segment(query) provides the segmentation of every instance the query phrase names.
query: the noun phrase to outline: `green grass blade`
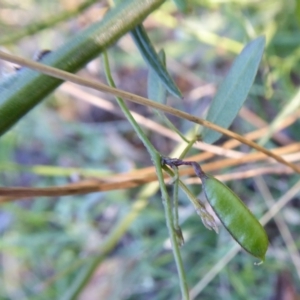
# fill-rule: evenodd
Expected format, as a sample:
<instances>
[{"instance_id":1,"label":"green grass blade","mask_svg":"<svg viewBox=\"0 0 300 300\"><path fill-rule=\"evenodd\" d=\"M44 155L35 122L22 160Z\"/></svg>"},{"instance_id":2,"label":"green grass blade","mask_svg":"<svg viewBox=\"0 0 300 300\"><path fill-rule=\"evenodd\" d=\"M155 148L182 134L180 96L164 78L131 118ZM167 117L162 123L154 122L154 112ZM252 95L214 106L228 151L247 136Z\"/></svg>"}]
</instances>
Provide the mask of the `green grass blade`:
<instances>
[{"instance_id":1,"label":"green grass blade","mask_svg":"<svg viewBox=\"0 0 300 300\"><path fill-rule=\"evenodd\" d=\"M220 86L213 100L208 112L207 120L225 128L228 128L238 113L244 102L250 90L257 72L263 53L265 42L265 37L259 37L247 44L239 55L235 60L227 76ZM221 137L221 134L205 127L202 133L203 142L204 141L208 143L213 143Z\"/></svg>"},{"instance_id":2,"label":"green grass blade","mask_svg":"<svg viewBox=\"0 0 300 300\"><path fill-rule=\"evenodd\" d=\"M110 46L123 35L142 22L145 17L165 1L163 0L152 0L148 1L132 0L126 0L116 7L109 11L101 21L94 24L76 36L57 50L52 52L45 57L44 62L49 65L66 71L73 72L77 71L94 58L105 49ZM11 77L6 79L0 83L0 136L4 133L43 99L58 86L63 82L61 80L44 75L30 69L24 68Z\"/></svg>"}]
</instances>

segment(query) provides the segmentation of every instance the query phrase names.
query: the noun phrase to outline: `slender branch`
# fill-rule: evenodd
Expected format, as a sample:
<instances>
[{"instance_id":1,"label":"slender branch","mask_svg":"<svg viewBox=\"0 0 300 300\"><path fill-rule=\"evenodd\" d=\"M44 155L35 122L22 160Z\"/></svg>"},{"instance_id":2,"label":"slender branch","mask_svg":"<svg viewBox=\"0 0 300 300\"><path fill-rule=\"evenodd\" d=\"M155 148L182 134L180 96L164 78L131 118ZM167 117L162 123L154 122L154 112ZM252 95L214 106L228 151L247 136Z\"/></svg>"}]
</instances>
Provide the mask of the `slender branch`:
<instances>
[{"instance_id":1,"label":"slender branch","mask_svg":"<svg viewBox=\"0 0 300 300\"><path fill-rule=\"evenodd\" d=\"M86 180L79 182L61 186L54 186L42 188L14 187L4 188L0 186L0 203L8 202L18 199L41 196L54 197L81 194L85 194L94 192L105 191L120 189L124 189L136 187L157 180L154 167L149 167L138 170L136 170L123 174L113 174L108 177L102 178L98 180ZM205 172L209 172L223 168L250 162L262 160L266 158L264 154L260 153L249 153L242 158L236 159L229 158L201 165ZM273 150L273 151L281 155L288 153L294 152L298 153L300 150L300 143L297 143ZM273 169L273 166L263 170L260 174L279 173L291 173L286 170L275 165ZM203 153L186 158L189 160L202 161L207 153ZM189 175L193 173L192 168L178 170L180 175ZM89 171L85 176L96 176L96 173L89 174ZM259 174L255 172L250 174L252 176Z\"/></svg>"},{"instance_id":2,"label":"slender branch","mask_svg":"<svg viewBox=\"0 0 300 300\"><path fill-rule=\"evenodd\" d=\"M165 212L166 219L170 237L173 248L173 252L176 263L177 268L180 281L180 285L183 299L189 299L189 295L187 283L182 260L180 253L176 232L173 227L174 223L172 211L171 201L164 182L164 176L162 171L161 158L160 156L156 156L154 162L158 168L156 168L157 176L160 186Z\"/></svg>"},{"instance_id":3,"label":"slender branch","mask_svg":"<svg viewBox=\"0 0 300 300\"><path fill-rule=\"evenodd\" d=\"M179 176L178 169L179 168L175 167L173 169L175 175L173 179L174 180L173 185L173 212L174 226L173 224L176 234L177 240L179 245L182 246L184 245L184 239L181 228L180 229L179 222L179 214L178 209L179 201L178 194L179 180Z\"/></svg>"},{"instance_id":4,"label":"slender branch","mask_svg":"<svg viewBox=\"0 0 300 300\"><path fill-rule=\"evenodd\" d=\"M100 91L109 93L115 96L125 98L136 103L154 108L176 116L193 122L209 128L216 131L233 138L273 158L279 162L288 166L298 173L300 173L300 167L297 166L288 162L281 157L275 154L261 146L247 139L242 136L208 121L194 116L166 105L158 103L137 95L132 94L128 92L111 87L94 80L82 78L76 75L48 66L29 60L5 53L0 50L0 58L15 63L32 68L43 73L66 81L70 81L74 83L92 88Z\"/></svg>"},{"instance_id":5,"label":"slender branch","mask_svg":"<svg viewBox=\"0 0 300 300\"><path fill-rule=\"evenodd\" d=\"M199 138L198 136L194 136L188 143L186 147L183 151L179 157L181 159L182 159L186 156L189 151L193 146L198 139Z\"/></svg>"}]
</instances>

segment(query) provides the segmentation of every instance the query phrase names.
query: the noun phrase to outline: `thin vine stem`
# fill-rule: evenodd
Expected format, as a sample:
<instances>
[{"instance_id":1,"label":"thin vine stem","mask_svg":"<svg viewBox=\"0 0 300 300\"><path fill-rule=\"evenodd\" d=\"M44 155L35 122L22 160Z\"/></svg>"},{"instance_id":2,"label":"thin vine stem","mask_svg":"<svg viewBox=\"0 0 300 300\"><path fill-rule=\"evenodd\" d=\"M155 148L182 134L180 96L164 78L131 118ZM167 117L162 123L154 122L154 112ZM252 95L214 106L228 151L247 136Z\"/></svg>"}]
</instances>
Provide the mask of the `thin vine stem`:
<instances>
[{"instance_id":1,"label":"thin vine stem","mask_svg":"<svg viewBox=\"0 0 300 300\"><path fill-rule=\"evenodd\" d=\"M173 212L174 224L174 228L176 233L177 239L179 245L182 246L184 245L184 238L179 223L179 217L178 208L179 202L178 195L179 179L179 175L178 168L174 166L173 170L175 174L173 185Z\"/></svg>"},{"instance_id":2,"label":"thin vine stem","mask_svg":"<svg viewBox=\"0 0 300 300\"><path fill-rule=\"evenodd\" d=\"M189 295L186 277L180 252L175 229L174 228L174 222L172 210L171 200L168 193L164 180L162 169L162 165L161 156L159 153L151 143L139 125L135 120L131 114L124 101L121 97L116 97L117 102L124 114L133 127L140 139L142 141L150 155L153 163L155 167L161 191L165 214L169 235L171 240L173 253L177 268L179 279L182 296L183 299L187 300L189 299ZM111 75L108 58L106 51L103 52L103 57L105 72L109 85L115 88L115 84L113 79Z\"/></svg>"},{"instance_id":3,"label":"thin vine stem","mask_svg":"<svg viewBox=\"0 0 300 300\"><path fill-rule=\"evenodd\" d=\"M195 135L188 143L187 145L179 157L181 159L182 159L187 155L188 151L192 148L194 144L199 138L199 136Z\"/></svg>"}]
</instances>

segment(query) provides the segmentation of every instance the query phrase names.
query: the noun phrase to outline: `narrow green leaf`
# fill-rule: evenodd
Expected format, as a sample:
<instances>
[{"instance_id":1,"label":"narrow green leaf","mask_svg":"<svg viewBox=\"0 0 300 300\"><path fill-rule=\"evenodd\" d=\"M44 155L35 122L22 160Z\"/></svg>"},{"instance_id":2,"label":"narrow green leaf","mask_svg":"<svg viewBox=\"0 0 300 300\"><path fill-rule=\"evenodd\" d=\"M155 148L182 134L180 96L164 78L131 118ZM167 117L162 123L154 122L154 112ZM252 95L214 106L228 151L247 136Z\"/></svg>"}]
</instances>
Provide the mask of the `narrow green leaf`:
<instances>
[{"instance_id":1,"label":"narrow green leaf","mask_svg":"<svg viewBox=\"0 0 300 300\"><path fill-rule=\"evenodd\" d=\"M182 94L169 74L167 70L160 60L158 55L155 50L142 24L140 24L131 31L131 35L134 41L142 56L146 62L153 70L164 84L168 91L175 96L182 99Z\"/></svg>"},{"instance_id":2,"label":"narrow green leaf","mask_svg":"<svg viewBox=\"0 0 300 300\"><path fill-rule=\"evenodd\" d=\"M157 102L165 104L166 102L167 95L167 91L165 87L162 83L162 82L156 73L152 68L149 68L148 77L148 88L147 90L148 98ZM157 115L161 118L168 127L179 135L182 139L188 143L189 142L167 117L166 115L158 110L154 110ZM166 58L164 50L163 49L159 51L158 55L160 60L164 67L166 67Z\"/></svg>"},{"instance_id":3,"label":"narrow green leaf","mask_svg":"<svg viewBox=\"0 0 300 300\"><path fill-rule=\"evenodd\" d=\"M148 75L148 84L147 89L148 99L150 99L157 102L165 104L166 102L167 95L167 91L165 87L157 74L152 68L149 68ZM158 55L160 60L164 67L166 67L166 59L164 50L163 49L159 51Z\"/></svg>"},{"instance_id":4,"label":"narrow green leaf","mask_svg":"<svg viewBox=\"0 0 300 300\"><path fill-rule=\"evenodd\" d=\"M239 55L235 60L228 74L220 86L212 102L207 115L207 120L225 128L228 128L234 119L236 117L246 98L254 81L263 53L265 42L265 37L258 37L258 38L247 44ZM221 134L205 127L202 133L203 142L204 141L208 143L213 143L220 138Z\"/></svg>"}]
</instances>

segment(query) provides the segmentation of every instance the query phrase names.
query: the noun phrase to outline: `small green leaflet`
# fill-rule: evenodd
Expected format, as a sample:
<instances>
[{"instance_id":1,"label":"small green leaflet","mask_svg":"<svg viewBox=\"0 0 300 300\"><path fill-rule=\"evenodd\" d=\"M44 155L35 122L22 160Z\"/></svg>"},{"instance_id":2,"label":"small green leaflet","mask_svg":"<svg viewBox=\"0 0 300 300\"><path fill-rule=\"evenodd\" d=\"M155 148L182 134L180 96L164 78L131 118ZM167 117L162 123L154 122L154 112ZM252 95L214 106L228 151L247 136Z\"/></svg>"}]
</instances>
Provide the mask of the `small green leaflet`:
<instances>
[{"instance_id":1,"label":"small green leaflet","mask_svg":"<svg viewBox=\"0 0 300 300\"><path fill-rule=\"evenodd\" d=\"M228 128L234 120L247 97L248 94L253 83L262 57L265 44L265 37L259 37L247 44L239 55L235 60L228 74L220 86L213 100L208 112L206 120L216 124L224 128ZM203 130L202 135L203 141L207 143L214 143L221 137L221 133L217 132L205 127Z\"/></svg>"},{"instance_id":2,"label":"small green leaflet","mask_svg":"<svg viewBox=\"0 0 300 300\"><path fill-rule=\"evenodd\" d=\"M163 83L156 72L150 67L149 66L148 79L148 87L147 91L148 97L151 100L164 104L166 103L167 95L167 91L164 84ZM154 110L155 112L164 122L170 129L178 134L182 139L188 143L187 139L182 135L182 134L174 125L165 115L165 114L161 112L158 110ZM165 53L163 49L161 49L158 54L158 56L163 66L166 68L166 57Z\"/></svg>"},{"instance_id":3,"label":"small green leaflet","mask_svg":"<svg viewBox=\"0 0 300 300\"><path fill-rule=\"evenodd\" d=\"M146 62L156 73L167 89L170 93L179 98L183 98L180 91L166 69L162 63L153 46L142 24L140 24L131 31L131 35L133 39L135 44L139 50L143 58Z\"/></svg>"}]
</instances>

